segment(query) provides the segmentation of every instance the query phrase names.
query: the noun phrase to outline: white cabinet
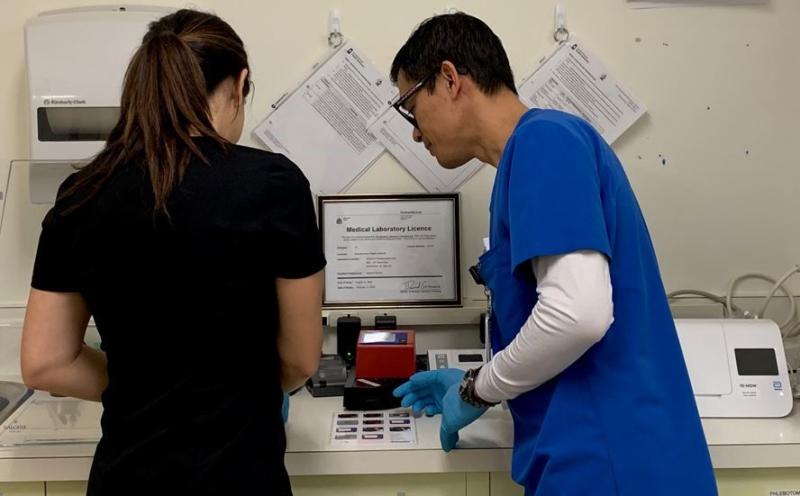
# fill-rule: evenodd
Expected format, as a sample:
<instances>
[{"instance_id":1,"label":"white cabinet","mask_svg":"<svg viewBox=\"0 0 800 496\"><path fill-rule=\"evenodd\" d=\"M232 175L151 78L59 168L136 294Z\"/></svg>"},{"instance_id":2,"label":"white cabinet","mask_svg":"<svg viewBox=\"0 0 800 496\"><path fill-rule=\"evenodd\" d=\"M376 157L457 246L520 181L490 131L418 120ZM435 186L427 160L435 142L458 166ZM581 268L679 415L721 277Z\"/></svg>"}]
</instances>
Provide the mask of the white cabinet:
<instances>
[{"instance_id":1,"label":"white cabinet","mask_svg":"<svg viewBox=\"0 0 800 496\"><path fill-rule=\"evenodd\" d=\"M478 472L469 473L362 475L308 476L293 476L291 482L295 496L523 496L524 490L511 480L509 472ZM780 494L800 494L800 468L776 468L772 469L716 469L716 475L720 496L746 496ZM87 482L0 482L0 496L85 496Z\"/></svg>"},{"instance_id":2,"label":"white cabinet","mask_svg":"<svg viewBox=\"0 0 800 496\"><path fill-rule=\"evenodd\" d=\"M719 469L715 471L720 496L750 496L791 495L800 494L800 468L743 469Z\"/></svg>"},{"instance_id":3,"label":"white cabinet","mask_svg":"<svg viewBox=\"0 0 800 496\"><path fill-rule=\"evenodd\" d=\"M509 472L492 472L490 475L490 496L523 496L524 492L523 488L512 480Z\"/></svg>"},{"instance_id":4,"label":"white cabinet","mask_svg":"<svg viewBox=\"0 0 800 496\"><path fill-rule=\"evenodd\" d=\"M292 476L292 485L294 496L464 496L523 496L524 490L511 480L509 472L499 472L487 473L452 473L430 474L327 476Z\"/></svg>"},{"instance_id":5,"label":"white cabinet","mask_svg":"<svg viewBox=\"0 0 800 496\"><path fill-rule=\"evenodd\" d=\"M16 482L12 483L4 482L0 482L0 496L45 496L44 482Z\"/></svg>"},{"instance_id":6,"label":"white cabinet","mask_svg":"<svg viewBox=\"0 0 800 496\"><path fill-rule=\"evenodd\" d=\"M46 482L45 484L46 496L85 496L87 487L87 483L83 481L71 481L67 482Z\"/></svg>"},{"instance_id":7,"label":"white cabinet","mask_svg":"<svg viewBox=\"0 0 800 496\"><path fill-rule=\"evenodd\" d=\"M466 494L466 473L444 473L439 474L362 475L348 476L296 476L291 479L294 496L462 496Z\"/></svg>"}]
</instances>

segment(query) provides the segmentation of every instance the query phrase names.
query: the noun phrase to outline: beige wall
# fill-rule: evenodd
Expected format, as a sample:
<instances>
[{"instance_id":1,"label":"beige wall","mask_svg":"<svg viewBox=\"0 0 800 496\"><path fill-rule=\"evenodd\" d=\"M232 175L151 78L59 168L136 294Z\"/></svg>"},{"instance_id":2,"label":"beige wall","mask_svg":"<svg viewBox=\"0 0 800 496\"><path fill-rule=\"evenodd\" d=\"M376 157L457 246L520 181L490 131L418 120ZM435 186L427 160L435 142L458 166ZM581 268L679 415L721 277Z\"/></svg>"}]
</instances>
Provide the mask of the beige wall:
<instances>
[{"instance_id":1,"label":"beige wall","mask_svg":"<svg viewBox=\"0 0 800 496\"><path fill-rule=\"evenodd\" d=\"M800 110L800 56L793 30L800 19L800 1L770 0L766 6L633 10L622 0L565 0L568 27L604 60L613 73L648 106L650 112L615 144L637 191L653 235L668 290L691 286L720 292L731 277L747 270L779 275L792 263L800 263L800 169L795 148ZM292 86L326 50L326 25L329 8L341 9L344 34L361 46L378 66L388 70L393 55L418 21L451 5L484 18L503 39L518 80L533 70L537 58L551 49L553 1L468 1L440 3L420 0L397 2L344 0L293 1L196 0L195 7L213 10L231 23L248 45L257 92L247 115L244 144L255 144L249 132L264 116L268 105ZM41 11L94 3L80 0L1 0L0 27L0 189L4 190L9 160L28 157L28 117L23 35L24 22ZM45 210L26 203L26 176L14 174L0 239L0 308L24 305L40 222ZM463 187L463 258L465 267L477 257L481 237L485 235L488 198L494 173L486 168ZM422 189L389 155L384 155L357 183L351 192L416 192ZM474 310L447 314L444 321L471 321L483 295L464 273L465 305ZM185 2L139 0L136 3L185 6ZM434 313L415 312L422 321ZM800 294L800 281L791 286Z\"/></svg>"}]
</instances>

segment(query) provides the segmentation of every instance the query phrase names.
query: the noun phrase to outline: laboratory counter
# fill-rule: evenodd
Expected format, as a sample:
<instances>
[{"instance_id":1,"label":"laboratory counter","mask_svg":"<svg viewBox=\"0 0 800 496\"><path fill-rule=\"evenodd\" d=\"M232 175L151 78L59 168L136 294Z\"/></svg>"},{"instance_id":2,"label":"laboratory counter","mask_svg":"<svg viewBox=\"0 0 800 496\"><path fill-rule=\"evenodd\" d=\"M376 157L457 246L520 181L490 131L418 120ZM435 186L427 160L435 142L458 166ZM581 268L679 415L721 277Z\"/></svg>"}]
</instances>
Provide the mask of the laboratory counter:
<instances>
[{"instance_id":1,"label":"laboratory counter","mask_svg":"<svg viewBox=\"0 0 800 496\"><path fill-rule=\"evenodd\" d=\"M305 389L292 396L289 421L286 425L288 444L285 464L291 476L325 475L502 472L510 471L512 436L512 422L510 413L499 406L492 409L480 419L462 431L458 449L446 454L441 450L438 432L439 417L424 417L416 419L416 442L404 445L334 446L331 440L331 432L336 412L342 412L341 397L313 398ZM779 419L705 419L703 423L714 467L720 469L800 467L800 410L796 401L793 411L788 417ZM0 482L31 481L79 481L87 479L95 446L92 442L73 443L67 433L61 443L7 447L0 447ZM54 422L74 422L76 418L95 419L99 417L100 404L79 401L79 409L67 412L50 412Z\"/></svg>"}]
</instances>

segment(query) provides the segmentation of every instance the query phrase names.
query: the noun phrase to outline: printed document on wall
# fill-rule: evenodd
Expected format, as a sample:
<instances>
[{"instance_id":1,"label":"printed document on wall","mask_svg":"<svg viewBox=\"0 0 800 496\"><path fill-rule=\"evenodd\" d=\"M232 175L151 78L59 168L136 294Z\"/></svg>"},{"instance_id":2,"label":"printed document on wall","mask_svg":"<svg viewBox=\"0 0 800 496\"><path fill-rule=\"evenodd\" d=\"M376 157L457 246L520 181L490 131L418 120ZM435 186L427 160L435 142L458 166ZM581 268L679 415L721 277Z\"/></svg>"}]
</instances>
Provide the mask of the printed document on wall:
<instances>
[{"instance_id":1,"label":"printed document on wall","mask_svg":"<svg viewBox=\"0 0 800 496\"><path fill-rule=\"evenodd\" d=\"M478 171L483 164L475 158L457 169L446 169L440 165L436 159L426 148L423 143L416 143L412 137L413 126L390 107L389 111L379 118L370 128L382 144L409 173L429 192L451 192L455 191Z\"/></svg>"},{"instance_id":2,"label":"printed document on wall","mask_svg":"<svg viewBox=\"0 0 800 496\"><path fill-rule=\"evenodd\" d=\"M540 60L540 66L519 85L519 93L522 101L532 107L561 110L579 116L590 122L608 143L613 143L621 134L635 123L646 111L645 106L608 72L602 62L581 43L572 38L567 42L559 45L551 55Z\"/></svg>"},{"instance_id":3,"label":"printed document on wall","mask_svg":"<svg viewBox=\"0 0 800 496\"><path fill-rule=\"evenodd\" d=\"M678 7L694 6L735 5L766 4L768 0L628 0L632 8L655 8Z\"/></svg>"},{"instance_id":4,"label":"printed document on wall","mask_svg":"<svg viewBox=\"0 0 800 496\"><path fill-rule=\"evenodd\" d=\"M312 69L313 73L294 90L272 105L273 109L253 131L254 135L271 150L285 155L298 165L308 178L314 193L339 193L346 189L385 149L367 127L367 123L377 118L394 92L393 87L385 77L352 42L348 41Z\"/></svg>"}]
</instances>

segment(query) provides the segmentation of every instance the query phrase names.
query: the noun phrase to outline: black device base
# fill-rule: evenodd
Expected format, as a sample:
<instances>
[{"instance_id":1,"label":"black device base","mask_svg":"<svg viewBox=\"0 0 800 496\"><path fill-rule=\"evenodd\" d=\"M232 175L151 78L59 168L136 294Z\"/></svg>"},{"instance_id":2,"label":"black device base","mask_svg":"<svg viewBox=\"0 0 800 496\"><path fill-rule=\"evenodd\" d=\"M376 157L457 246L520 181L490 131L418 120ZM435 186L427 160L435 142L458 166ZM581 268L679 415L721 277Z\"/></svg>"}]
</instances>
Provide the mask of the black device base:
<instances>
[{"instance_id":1,"label":"black device base","mask_svg":"<svg viewBox=\"0 0 800 496\"><path fill-rule=\"evenodd\" d=\"M347 379L348 373L344 360L339 355L323 355L320 360L318 370L306 383L306 387L313 397L321 397L342 396L344 393L344 387Z\"/></svg>"},{"instance_id":2,"label":"black device base","mask_svg":"<svg viewBox=\"0 0 800 496\"><path fill-rule=\"evenodd\" d=\"M392 393L394 389L408 380L407 378L378 378L374 379L366 378L356 378L354 371L351 371L344 388L343 406L347 410L379 410L395 408L399 407L401 399L394 397Z\"/></svg>"},{"instance_id":3,"label":"black device base","mask_svg":"<svg viewBox=\"0 0 800 496\"><path fill-rule=\"evenodd\" d=\"M344 396L344 386L340 385L322 386L312 386L307 383L306 388L313 397L329 397Z\"/></svg>"}]
</instances>

